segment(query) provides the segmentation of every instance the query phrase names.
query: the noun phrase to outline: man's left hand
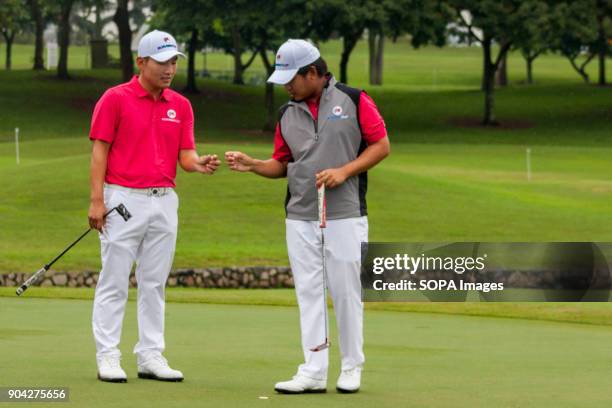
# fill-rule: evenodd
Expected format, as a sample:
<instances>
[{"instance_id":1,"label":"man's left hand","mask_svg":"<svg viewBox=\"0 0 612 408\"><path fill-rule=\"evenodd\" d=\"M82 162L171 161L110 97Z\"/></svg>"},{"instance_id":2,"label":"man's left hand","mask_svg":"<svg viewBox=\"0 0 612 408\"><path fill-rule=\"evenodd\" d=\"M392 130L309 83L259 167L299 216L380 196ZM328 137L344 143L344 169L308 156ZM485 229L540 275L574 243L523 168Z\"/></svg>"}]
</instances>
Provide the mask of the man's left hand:
<instances>
[{"instance_id":1,"label":"man's left hand","mask_svg":"<svg viewBox=\"0 0 612 408\"><path fill-rule=\"evenodd\" d=\"M316 184L318 188L321 184L325 184L326 188L334 188L340 185L347 179L347 175L342 168L338 168L334 169L327 169L320 172L316 174Z\"/></svg>"}]
</instances>

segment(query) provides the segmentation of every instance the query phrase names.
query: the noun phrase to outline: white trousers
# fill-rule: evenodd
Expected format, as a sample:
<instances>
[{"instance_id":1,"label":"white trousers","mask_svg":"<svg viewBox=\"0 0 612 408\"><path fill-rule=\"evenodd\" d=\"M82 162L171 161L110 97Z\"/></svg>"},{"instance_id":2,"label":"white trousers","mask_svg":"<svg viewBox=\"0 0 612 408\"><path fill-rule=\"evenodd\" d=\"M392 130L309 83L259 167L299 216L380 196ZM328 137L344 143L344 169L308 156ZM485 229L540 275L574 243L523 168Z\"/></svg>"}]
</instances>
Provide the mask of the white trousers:
<instances>
[{"instance_id":1,"label":"white trousers","mask_svg":"<svg viewBox=\"0 0 612 408\"><path fill-rule=\"evenodd\" d=\"M105 205L109 210L119 204L123 203L132 216L127 222L115 211L107 217L103 233L100 234L102 266L95 292L92 323L98 358L105 354L121 355L118 348L120 340L126 302L128 296L129 276L135 262L138 291L137 307L139 340L133 351L140 357L145 353L152 351L162 352L165 348L164 335L165 285L170 271L174 256L177 232L177 222L178 198L174 190L163 196L151 196L105 187L104 194Z\"/></svg>"},{"instance_id":2,"label":"white trousers","mask_svg":"<svg viewBox=\"0 0 612 408\"><path fill-rule=\"evenodd\" d=\"M323 231L325 238L326 270L328 281L328 288L333 302L339 337L339 345L342 361L342 371L363 365L365 360L363 352L363 305L361 299L360 269L361 265L361 242L368 242L368 221L366 216L360 217L327 221L327 226ZM328 366L328 349L316 352L309 350L324 342L325 336L325 322L323 296L323 271L321 230L317 221L303 221L286 219L286 236L289 258L293 274L300 316L302 346L305 362L298 367L298 373L314 379L326 379Z\"/></svg>"}]
</instances>

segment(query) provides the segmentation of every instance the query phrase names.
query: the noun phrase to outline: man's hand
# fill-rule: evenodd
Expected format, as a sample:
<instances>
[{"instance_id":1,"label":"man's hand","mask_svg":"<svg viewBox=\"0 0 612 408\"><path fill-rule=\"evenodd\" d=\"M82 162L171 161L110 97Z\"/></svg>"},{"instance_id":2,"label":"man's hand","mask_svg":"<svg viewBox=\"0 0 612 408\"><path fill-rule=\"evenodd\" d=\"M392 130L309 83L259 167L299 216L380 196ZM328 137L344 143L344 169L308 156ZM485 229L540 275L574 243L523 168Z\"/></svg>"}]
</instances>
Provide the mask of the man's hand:
<instances>
[{"instance_id":1,"label":"man's hand","mask_svg":"<svg viewBox=\"0 0 612 408\"><path fill-rule=\"evenodd\" d=\"M256 163L254 159L244 153L237 151L229 151L225 153L225 160L231 170L242 172L247 172L252 171Z\"/></svg>"},{"instance_id":2,"label":"man's hand","mask_svg":"<svg viewBox=\"0 0 612 408\"><path fill-rule=\"evenodd\" d=\"M216 171L220 164L220 161L217 156L218 155L207 155L199 156L197 160L194 162L193 166L194 170L200 173L212 175Z\"/></svg>"},{"instance_id":3,"label":"man's hand","mask_svg":"<svg viewBox=\"0 0 612 408\"><path fill-rule=\"evenodd\" d=\"M104 202L100 200L91 201L88 215L89 225L92 228L102 232L103 227L105 222L104 216L107 211Z\"/></svg>"},{"instance_id":4,"label":"man's hand","mask_svg":"<svg viewBox=\"0 0 612 408\"><path fill-rule=\"evenodd\" d=\"M334 188L342 184L348 177L345 171L341 168L337 168L333 169L327 169L320 172L316 174L316 185L318 188L321 184L325 184L325 188Z\"/></svg>"}]
</instances>

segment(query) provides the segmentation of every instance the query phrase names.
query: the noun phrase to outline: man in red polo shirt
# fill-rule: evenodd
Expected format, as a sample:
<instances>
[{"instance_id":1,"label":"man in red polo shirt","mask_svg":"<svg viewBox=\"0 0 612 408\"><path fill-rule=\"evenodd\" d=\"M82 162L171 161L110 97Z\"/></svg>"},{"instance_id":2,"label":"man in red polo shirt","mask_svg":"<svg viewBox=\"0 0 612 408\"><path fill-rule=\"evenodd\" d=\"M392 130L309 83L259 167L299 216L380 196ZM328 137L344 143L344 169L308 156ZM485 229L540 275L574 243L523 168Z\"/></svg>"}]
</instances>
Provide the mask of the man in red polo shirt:
<instances>
[{"instance_id":1,"label":"man in red polo shirt","mask_svg":"<svg viewBox=\"0 0 612 408\"><path fill-rule=\"evenodd\" d=\"M164 294L165 284L173 261L177 232L178 197L174 191L177 161L185 171L212 174L220 164L216 155L198 156L195 149L192 108L189 100L168 88L176 72L177 57L184 55L178 51L175 39L169 34L157 30L144 35L139 44L137 62L140 74L128 82L107 90L95 106L89 139L93 141L91 164L91 203L88 216L90 226L100 232L102 267L95 293L92 323L97 352L98 378L103 381L127 382L126 374L121 367L119 345L131 270L135 262L138 287L138 322L139 340L134 349L137 356L139 377L167 381L182 381L183 375L180 371L171 369L162 354L164 350ZM115 213L104 218L105 212L122 202L133 215L129 222L119 222Z\"/></svg>"}]
</instances>

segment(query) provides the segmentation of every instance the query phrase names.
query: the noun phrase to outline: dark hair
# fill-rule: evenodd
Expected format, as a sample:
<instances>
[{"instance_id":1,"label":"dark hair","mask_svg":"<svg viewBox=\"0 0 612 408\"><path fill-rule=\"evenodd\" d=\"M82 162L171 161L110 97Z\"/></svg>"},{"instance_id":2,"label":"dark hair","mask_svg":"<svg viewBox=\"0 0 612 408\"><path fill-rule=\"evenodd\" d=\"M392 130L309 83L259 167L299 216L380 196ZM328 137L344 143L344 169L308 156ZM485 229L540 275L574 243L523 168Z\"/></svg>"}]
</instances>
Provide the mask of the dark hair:
<instances>
[{"instance_id":1,"label":"dark hair","mask_svg":"<svg viewBox=\"0 0 612 408\"><path fill-rule=\"evenodd\" d=\"M306 66L300 68L297 73L298 74L302 76L306 76L306 74L310 71L311 67L315 67L317 75L320 77L324 76L328 73L328 69L327 64L323 58L320 57L312 63Z\"/></svg>"}]
</instances>

